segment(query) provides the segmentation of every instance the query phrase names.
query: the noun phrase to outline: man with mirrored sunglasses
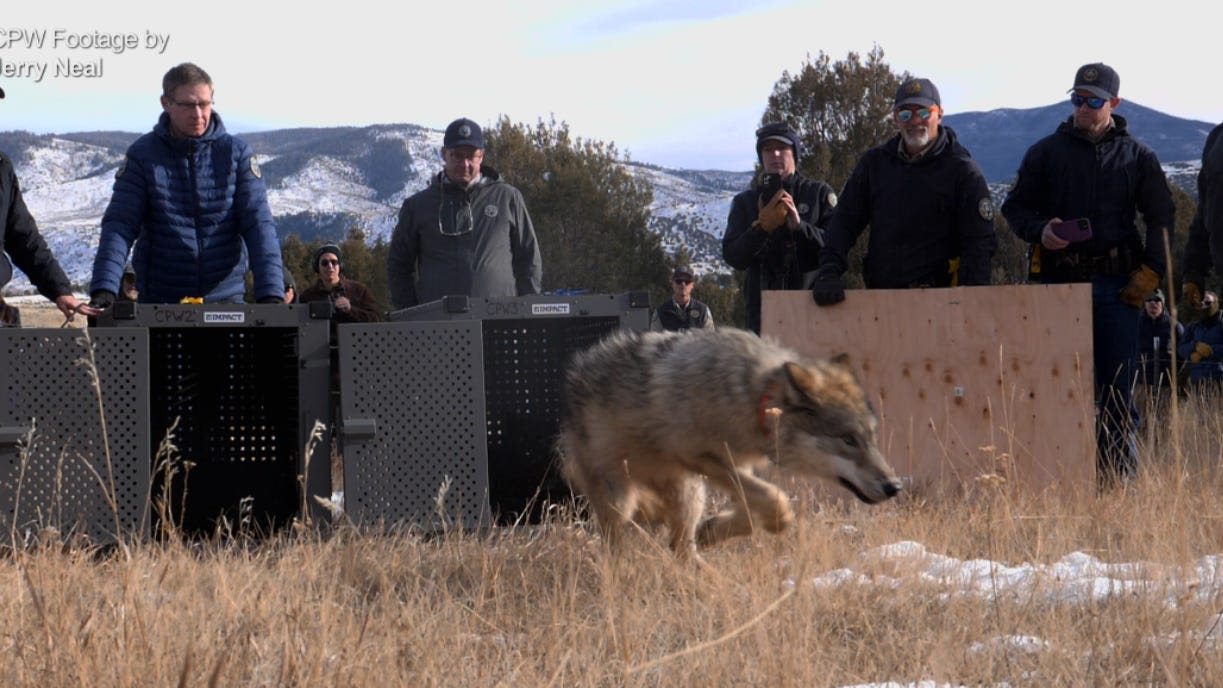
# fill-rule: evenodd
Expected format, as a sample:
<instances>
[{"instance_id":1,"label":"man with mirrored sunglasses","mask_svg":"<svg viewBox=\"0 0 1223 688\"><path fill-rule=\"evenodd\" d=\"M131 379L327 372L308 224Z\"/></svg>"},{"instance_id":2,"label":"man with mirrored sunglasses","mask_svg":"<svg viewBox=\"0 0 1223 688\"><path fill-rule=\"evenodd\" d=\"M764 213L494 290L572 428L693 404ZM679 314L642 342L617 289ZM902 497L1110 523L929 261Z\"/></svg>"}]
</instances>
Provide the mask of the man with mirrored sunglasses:
<instances>
[{"instance_id":1,"label":"man with mirrored sunglasses","mask_svg":"<svg viewBox=\"0 0 1223 688\"><path fill-rule=\"evenodd\" d=\"M928 78L912 78L901 83L894 98L893 121L899 132L888 141L863 153L843 189L837 209L827 230L816 279L812 287L815 303L827 307L845 300L843 276L848 267L848 253L867 226L871 227L862 276L867 288L895 289L981 285L990 284L991 262L998 243L993 225L994 207L984 175L966 148L959 143L953 130L943 124L940 92Z\"/></svg>"},{"instance_id":2,"label":"man with mirrored sunglasses","mask_svg":"<svg viewBox=\"0 0 1223 688\"><path fill-rule=\"evenodd\" d=\"M497 171L483 163L485 143L480 127L471 119L461 118L450 123L445 131L441 153L444 165L426 188L404 200L389 248L387 267L393 309L402 309L433 301L450 294L484 298L538 294L541 289L542 268L540 252L531 218L520 190L503 181Z\"/></svg>"},{"instance_id":3,"label":"man with mirrored sunglasses","mask_svg":"<svg viewBox=\"0 0 1223 688\"><path fill-rule=\"evenodd\" d=\"M1021 163L1016 180L1001 209L1013 232L1031 245L1030 276L1041 283L1091 283L1097 438L1097 473L1101 488L1131 481L1137 470L1136 430L1138 418L1132 395L1138 359L1138 310L1158 284L1165 267L1164 235L1174 228L1174 200L1155 152L1129 134L1125 119L1114 112L1120 104L1118 72L1104 63L1090 63L1077 69L1071 91L1072 114L1055 132L1030 146ZM1070 242L1060 231L1060 222L1084 220L1091 232ZM1137 219L1141 213L1146 232L1140 232Z\"/></svg>"}]
</instances>

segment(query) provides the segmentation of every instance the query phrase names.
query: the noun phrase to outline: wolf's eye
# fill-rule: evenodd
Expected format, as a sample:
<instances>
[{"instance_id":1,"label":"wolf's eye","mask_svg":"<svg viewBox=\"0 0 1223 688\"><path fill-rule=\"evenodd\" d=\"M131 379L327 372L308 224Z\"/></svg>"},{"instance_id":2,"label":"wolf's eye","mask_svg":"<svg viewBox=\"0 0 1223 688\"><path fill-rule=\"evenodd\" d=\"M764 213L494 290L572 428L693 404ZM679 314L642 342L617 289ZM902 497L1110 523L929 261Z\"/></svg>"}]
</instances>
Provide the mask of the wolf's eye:
<instances>
[{"instance_id":1,"label":"wolf's eye","mask_svg":"<svg viewBox=\"0 0 1223 688\"><path fill-rule=\"evenodd\" d=\"M847 434L842 437L842 441L849 447L858 447L858 441L855 435L851 434Z\"/></svg>"}]
</instances>

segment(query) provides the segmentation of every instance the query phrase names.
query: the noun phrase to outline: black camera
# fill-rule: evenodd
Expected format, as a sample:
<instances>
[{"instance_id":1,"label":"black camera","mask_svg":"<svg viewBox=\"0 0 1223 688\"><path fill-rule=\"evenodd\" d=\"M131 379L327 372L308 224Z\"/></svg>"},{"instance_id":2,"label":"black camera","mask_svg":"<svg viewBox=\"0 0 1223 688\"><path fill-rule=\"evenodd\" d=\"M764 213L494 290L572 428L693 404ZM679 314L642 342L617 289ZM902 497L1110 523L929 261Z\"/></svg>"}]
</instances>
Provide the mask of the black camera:
<instances>
[{"instance_id":1,"label":"black camera","mask_svg":"<svg viewBox=\"0 0 1223 688\"><path fill-rule=\"evenodd\" d=\"M758 185L760 197L766 202L770 200L783 187L781 175L773 173L762 173Z\"/></svg>"}]
</instances>

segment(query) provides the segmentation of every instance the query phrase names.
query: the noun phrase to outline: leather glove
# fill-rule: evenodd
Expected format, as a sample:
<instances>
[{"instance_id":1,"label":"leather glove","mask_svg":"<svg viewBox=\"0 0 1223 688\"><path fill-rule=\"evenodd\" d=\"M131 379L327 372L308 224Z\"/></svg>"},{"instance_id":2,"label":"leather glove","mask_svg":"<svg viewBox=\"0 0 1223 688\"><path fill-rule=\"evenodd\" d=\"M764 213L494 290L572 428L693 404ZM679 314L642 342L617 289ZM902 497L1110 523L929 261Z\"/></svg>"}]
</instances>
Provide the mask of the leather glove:
<instances>
[{"instance_id":1,"label":"leather glove","mask_svg":"<svg viewBox=\"0 0 1223 688\"><path fill-rule=\"evenodd\" d=\"M1148 266L1144 264L1130 274L1129 281L1119 294L1119 299L1125 303L1135 308L1141 308L1147 296L1159 286L1159 276Z\"/></svg>"},{"instance_id":2,"label":"leather glove","mask_svg":"<svg viewBox=\"0 0 1223 688\"><path fill-rule=\"evenodd\" d=\"M104 310L111 307L114 303L116 299L116 294L105 290L99 290L91 293L91 298L88 305L92 308L100 310Z\"/></svg>"},{"instance_id":3,"label":"leather glove","mask_svg":"<svg viewBox=\"0 0 1223 688\"><path fill-rule=\"evenodd\" d=\"M1202 293L1198 284L1191 281L1185 281L1182 287L1182 300L1191 306L1196 309L1200 309L1202 302Z\"/></svg>"},{"instance_id":4,"label":"leather glove","mask_svg":"<svg viewBox=\"0 0 1223 688\"><path fill-rule=\"evenodd\" d=\"M284 303L283 298L275 296L267 296L256 299L258 304L280 304Z\"/></svg>"},{"instance_id":5,"label":"leather glove","mask_svg":"<svg viewBox=\"0 0 1223 688\"><path fill-rule=\"evenodd\" d=\"M820 306L834 305L845 300L844 286L841 273L834 268L822 268L817 271L812 284L812 292L815 303Z\"/></svg>"},{"instance_id":6,"label":"leather glove","mask_svg":"<svg viewBox=\"0 0 1223 688\"><path fill-rule=\"evenodd\" d=\"M1199 342L1195 344L1194 352L1190 356L1190 361L1196 363L1204 359L1210 358L1213 354L1213 349L1207 344L1203 342Z\"/></svg>"},{"instance_id":7,"label":"leather glove","mask_svg":"<svg viewBox=\"0 0 1223 688\"><path fill-rule=\"evenodd\" d=\"M786 224L788 211L783 199L784 190L778 190L766 204L763 200L758 200L758 218L755 224L768 233Z\"/></svg>"}]
</instances>

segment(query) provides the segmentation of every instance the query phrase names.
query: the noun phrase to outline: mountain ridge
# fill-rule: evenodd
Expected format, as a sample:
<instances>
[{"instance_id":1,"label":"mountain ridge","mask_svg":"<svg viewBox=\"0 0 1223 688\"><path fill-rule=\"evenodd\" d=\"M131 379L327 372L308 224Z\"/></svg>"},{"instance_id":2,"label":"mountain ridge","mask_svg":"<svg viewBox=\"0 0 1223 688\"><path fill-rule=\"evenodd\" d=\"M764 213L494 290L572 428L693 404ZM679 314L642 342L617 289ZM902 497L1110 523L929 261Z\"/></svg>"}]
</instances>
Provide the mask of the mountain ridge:
<instances>
[{"instance_id":1,"label":"mountain ridge","mask_svg":"<svg viewBox=\"0 0 1223 688\"><path fill-rule=\"evenodd\" d=\"M281 129L237 134L255 149L281 239L293 233L305 240L342 237L351 226L360 227L371 241L388 241L403 199L422 188L440 167L439 152L444 132L409 123ZM127 146L142 134L116 131L78 132L39 135L16 131L0 133L0 148L14 161L25 199L48 242L74 284L87 289L97 244L100 220L110 196L114 173L121 166ZM650 182L655 191L649 228L658 234L665 249L672 254L684 246L699 273L731 271L721 258L721 238L732 196L749 185L753 171L678 169L630 160L625 163L629 172ZM1053 131L1070 113L1068 102L1023 110L1009 109L947 115L945 120L981 165L996 197L1001 198L1027 146ZM1213 124L1171 116L1128 102L1121 109L1133 134L1156 150L1172 182L1195 196L1198 155ZM23 275L17 274L4 293L28 293L33 289Z\"/></svg>"}]
</instances>

